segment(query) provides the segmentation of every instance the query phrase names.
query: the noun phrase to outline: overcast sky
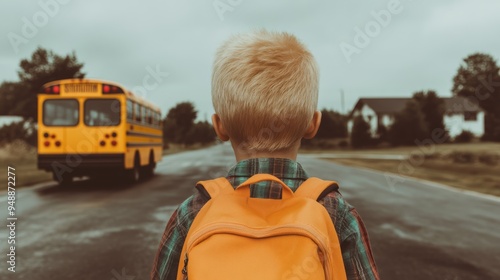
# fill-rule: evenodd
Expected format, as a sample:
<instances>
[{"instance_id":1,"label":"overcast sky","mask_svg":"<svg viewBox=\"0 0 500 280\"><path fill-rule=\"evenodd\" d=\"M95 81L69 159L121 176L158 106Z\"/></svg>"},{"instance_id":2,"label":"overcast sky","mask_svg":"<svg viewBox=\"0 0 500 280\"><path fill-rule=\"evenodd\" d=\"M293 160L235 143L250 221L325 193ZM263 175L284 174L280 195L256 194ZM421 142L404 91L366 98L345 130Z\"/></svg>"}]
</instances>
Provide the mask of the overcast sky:
<instances>
[{"instance_id":1,"label":"overcast sky","mask_svg":"<svg viewBox=\"0 0 500 280\"><path fill-rule=\"evenodd\" d=\"M498 60L500 56L500 0L426 0L422 1L400 0L299 1L229 0L149 0L143 1L91 0L10 0L0 2L0 81L17 80L18 61L29 56L39 46L52 50L59 54L64 55L74 51L84 67L87 77L116 81L131 89L143 87L143 80L153 71L161 71L157 79L149 79L149 90L145 90L147 98L160 106L164 112L180 101L193 101L199 112L199 120L213 113L210 94L211 65L216 48L232 34L263 28L275 31L286 31L294 34L309 47L321 67L319 108L341 110L340 90L345 91L345 111L350 110L359 97L382 97L409 96L417 90L434 89L441 96L451 96L452 79L464 57L475 52L488 53Z\"/></svg>"}]
</instances>

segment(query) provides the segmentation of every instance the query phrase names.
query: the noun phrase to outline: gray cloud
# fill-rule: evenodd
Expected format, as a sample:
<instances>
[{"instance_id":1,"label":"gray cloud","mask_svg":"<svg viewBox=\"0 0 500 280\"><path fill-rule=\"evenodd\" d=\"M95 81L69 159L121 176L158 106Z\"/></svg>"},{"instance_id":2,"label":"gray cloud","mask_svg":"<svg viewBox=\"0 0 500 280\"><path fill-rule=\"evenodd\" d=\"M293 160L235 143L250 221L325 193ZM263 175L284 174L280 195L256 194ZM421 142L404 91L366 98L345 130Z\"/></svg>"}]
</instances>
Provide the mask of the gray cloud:
<instances>
[{"instance_id":1,"label":"gray cloud","mask_svg":"<svg viewBox=\"0 0 500 280\"><path fill-rule=\"evenodd\" d=\"M372 12L386 9L391 0L379 1L308 1L220 0L221 3L237 3L223 14L223 21L214 8L214 1L170 1L158 0L136 1L89 1L67 0L68 4L59 4L59 11L48 20L27 43L19 45L19 53L14 51L8 37L10 31L22 36L23 16L33 22L33 16L43 10L39 4L58 0L4 1L0 4L0 42L0 80L15 80L19 61L29 56L38 45L62 54L75 51L79 59L85 63L84 71L91 77L117 81L131 88L142 85L144 77L148 75L147 67L158 68L170 74L157 87L147 92L147 97L166 111L178 102L188 100L193 101L199 110L201 119L213 112L210 96L210 78L213 55L217 47L232 34L264 27L269 29L294 33L309 47L318 61L321 71L320 107L340 109L340 88L346 92L346 109L350 109L360 96L409 96L415 91L423 89L436 89L441 96L450 96L451 80L463 57L477 51L486 52L500 59L500 38L492 33L500 24L498 14L500 3L494 0L485 0L480 3L465 0L425 1L400 0L402 11L391 16L390 23L381 29L358 54L353 54L349 64L339 45L343 42L353 44L356 26L362 30L374 19Z\"/></svg>"}]
</instances>

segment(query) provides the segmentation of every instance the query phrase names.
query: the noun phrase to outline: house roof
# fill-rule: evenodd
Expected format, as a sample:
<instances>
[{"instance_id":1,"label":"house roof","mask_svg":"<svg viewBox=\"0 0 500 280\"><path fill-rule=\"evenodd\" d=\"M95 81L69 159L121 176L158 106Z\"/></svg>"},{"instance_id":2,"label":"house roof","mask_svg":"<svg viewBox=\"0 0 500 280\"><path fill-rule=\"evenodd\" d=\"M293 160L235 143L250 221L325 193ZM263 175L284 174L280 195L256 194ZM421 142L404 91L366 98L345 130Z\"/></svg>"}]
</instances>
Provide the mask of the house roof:
<instances>
[{"instance_id":1,"label":"house roof","mask_svg":"<svg viewBox=\"0 0 500 280\"><path fill-rule=\"evenodd\" d=\"M413 98L360 98L356 104L351 114L357 109L361 109L363 105L367 105L378 114L387 114L391 115L401 111L405 108L407 102ZM483 110L476 104L463 97L445 97L441 100L444 100L446 109L446 113L450 113L457 114L455 113L474 112L479 112Z\"/></svg>"},{"instance_id":2,"label":"house roof","mask_svg":"<svg viewBox=\"0 0 500 280\"><path fill-rule=\"evenodd\" d=\"M483 111L483 110L478 104L471 101L467 98L463 97L452 97L450 98L442 98L445 102L446 109L446 113L458 113L471 112L475 112L475 113Z\"/></svg>"},{"instance_id":3,"label":"house roof","mask_svg":"<svg viewBox=\"0 0 500 280\"><path fill-rule=\"evenodd\" d=\"M365 104L367 105L377 113L380 114L393 114L403 110L407 102L411 100L411 98L360 98L354 109L360 109Z\"/></svg>"}]
</instances>

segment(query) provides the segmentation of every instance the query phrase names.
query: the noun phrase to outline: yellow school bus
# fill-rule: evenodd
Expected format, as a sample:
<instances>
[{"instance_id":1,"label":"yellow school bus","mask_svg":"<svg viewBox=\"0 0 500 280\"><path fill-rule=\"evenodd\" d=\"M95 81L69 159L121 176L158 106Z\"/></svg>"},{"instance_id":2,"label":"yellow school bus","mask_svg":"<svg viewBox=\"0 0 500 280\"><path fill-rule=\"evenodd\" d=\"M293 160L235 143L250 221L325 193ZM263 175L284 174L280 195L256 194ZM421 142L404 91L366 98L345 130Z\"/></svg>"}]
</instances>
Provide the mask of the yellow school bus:
<instances>
[{"instance_id":1,"label":"yellow school bus","mask_svg":"<svg viewBox=\"0 0 500 280\"><path fill-rule=\"evenodd\" d=\"M44 85L38 95L38 168L54 173L52 177L62 185L72 182L74 177L112 177L127 178L127 182L135 182L152 176L157 163L162 158L163 140L161 118L161 112L159 108L132 93L119 84L107 81L86 79L67 79L50 82Z\"/></svg>"}]
</instances>

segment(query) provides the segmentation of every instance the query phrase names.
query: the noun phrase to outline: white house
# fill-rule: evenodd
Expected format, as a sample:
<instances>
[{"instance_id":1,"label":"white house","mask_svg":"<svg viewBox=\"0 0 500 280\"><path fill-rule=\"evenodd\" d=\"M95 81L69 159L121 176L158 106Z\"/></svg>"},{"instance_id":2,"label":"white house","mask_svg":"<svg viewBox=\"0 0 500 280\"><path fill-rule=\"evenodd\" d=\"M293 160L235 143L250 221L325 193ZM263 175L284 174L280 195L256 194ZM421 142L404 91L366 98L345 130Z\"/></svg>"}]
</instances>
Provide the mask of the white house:
<instances>
[{"instance_id":1,"label":"white house","mask_svg":"<svg viewBox=\"0 0 500 280\"><path fill-rule=\"evenodd\" d=\"M354 118L360 115L363 116L364 120L370 124L372 137L378 137L380 128L383 126L387 128L394 122L394 115L404 109L407 103L412 98L360 98L351 112L348 124L349 135L351 133ZM461 97L440 98L445 101L445 113L443 122L451 137L455 137L464 131L471 131L475 136L479 137L484 134L484 120L485 112L477 104L470 102L468 99Z\"/></svg>"}]
</instances>

